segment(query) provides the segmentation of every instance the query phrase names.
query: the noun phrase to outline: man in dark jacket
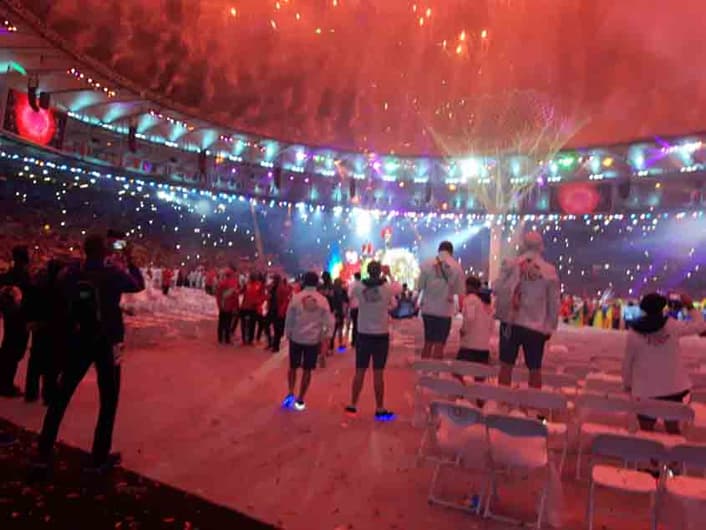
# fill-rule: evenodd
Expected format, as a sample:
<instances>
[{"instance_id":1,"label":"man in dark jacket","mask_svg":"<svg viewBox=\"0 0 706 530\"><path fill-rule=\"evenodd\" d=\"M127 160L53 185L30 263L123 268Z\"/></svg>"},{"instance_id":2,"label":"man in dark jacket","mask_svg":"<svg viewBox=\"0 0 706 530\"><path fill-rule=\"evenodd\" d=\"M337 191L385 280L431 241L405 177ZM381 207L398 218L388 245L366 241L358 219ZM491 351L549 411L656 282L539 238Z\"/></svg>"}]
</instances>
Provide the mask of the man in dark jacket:
<instances>
[{"instance_id":1,"label":"man in dark jacket","mask_svg":"<svg viewBox=\"0 0 706 530\"><path fill-rule=\"evenodd\" d=\"M84 244L85 262L79 267L68 270L61 280L64 294L69 303L69 318L71 329L69 358L45 417L39 441L39 461L37 467L39 471L48 471L52 458L53 448L63 416L73 394L91 365L95 363L100 401L100 410L92 449L93 469L100 472L106 471L120 462L120 455L110 453L120 385L120 349L124 340L124 326L120 302L122 293L135 293L144 290L145 286L141 272L131 261L129 251L125 251L125 266L115 261L110 266L105 263L107 248L105 239L99 235L87 236Z\"/></svg>"},{"instance_id":2,"label":"man in dark jacket","mask_svg":"<svg viewBox=\"0 0 706 530\"><path fill-rule=\"evenodd\" d=\"M25 353L29 339L29 334L27 316L27 309L31 295L31 279L29 269L29 253L26 246L18 246L13 248L12 253L13 265L11 269L0 277L0 309L2 313L4 324L4 332L2 344L0 348L0 396L7 397L19 397L23 394L14 382L18 366Z\"/></svg>"}]
</instances>

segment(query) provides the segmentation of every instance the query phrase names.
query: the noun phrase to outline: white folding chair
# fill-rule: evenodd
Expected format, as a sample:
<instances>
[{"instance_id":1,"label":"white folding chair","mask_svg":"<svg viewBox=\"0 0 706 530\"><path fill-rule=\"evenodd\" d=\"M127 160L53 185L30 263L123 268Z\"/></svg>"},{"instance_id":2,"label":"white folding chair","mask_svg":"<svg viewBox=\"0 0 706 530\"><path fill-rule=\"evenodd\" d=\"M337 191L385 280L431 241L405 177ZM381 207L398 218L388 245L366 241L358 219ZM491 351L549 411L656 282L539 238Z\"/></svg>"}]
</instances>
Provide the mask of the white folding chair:
<instances>
[{"instance_id":1,"label":"white folding chair","mask_svg":"<svg viewBox=\"0 0 706 530\"><path fill-rule=\"evenodd\" d=\"M411 365L412 369L421 374L427 374L448 373L452 370L449 361L426 359L423 360L416 360Z\"/></svg>"},{"instance_id":2,"label":"white folding chair","mask_svg":"<svg viewBox=\"0 0 706 530\"><path fill-rule=\"evenodd\" d=\"M457 380L449 379L443 379L426 375L420 377L415 388L415 400L414 409L413 426L426 426L428 418L428 411L424 401L424 396L425 392L430 392L435 398L452 399L464 395L465 386Z\"/></svg>"},{"instance_id":3,"label":"white folding chair","mask_svg":"<svg viewBox=\"0 0 706 530\"><path fill-rule=\"evenodd\" d=\"M676 476L669 470L665 475L663 486L663 498L665 506L665 515L668 514L673 527L694 530L703 528L706 521L706 445L698 445L687 444L675 446L669 451L666 461L669 466L678 465L680 474Z\"/></svg>"},{"instance_id":4,"label":"white folding chair","mask_svg":"<svg viewBox=\"0 0 706 530\"><path fill-rule=\"evenodd\" d=\"M498 374L498 367L490 365L465 361L454 360L449 362L451 372L457 375L466 377L483 378L487 380L496 378Z\"/></svg>"},{"instance_id":5,"label":"white folding chair","mask_svg":"<svg viewBox=\"0 0 706 530\"><path fill-rule=\"evenodd\" d=\"M607 374L598 374L592 373L587 376L584 383L584 389L589 392L607 394L625 394L625 390L621 379Z\"/></svg>"},{"instance_id":6,"label":"white folding chair","mask_svg":"<svg viewBox=\"0 0 706 530\"><path fill-rule=\"evenodd\" d=\"M580 479L582 457L584 446L587 442L586 438L591 439L599 434L606 434L625 435L629 434L627 427L628 418L633 414L634 408L633 401L627 397L609 396L599 394L583 393L578 396L576 401L577 445L576 479ZM590 419L594 421L586 421Z\"/></svg>"},{"instance_id":7,"label":"white folding chair","mask_svg":"<svg viewBox=\"0 0 706 530\"><path fill-rule=\"evenodd\" d=\"M634 399L634 413L659 420L666 421L679 422L682 432L689 429L693 423L695 418L694 410L688 404L652 399ZM686 437L682 435L677 435L659 432L640 430L639 435L643 437L658 441L666 447L671 447L680 444L686 443Z\"/></svg>"},{"instance_id":8,"label":"white folding chair","mask_svg":"<svg viewBox=\"0 0 706 530\"><path fill-rule=\"evenodd\" d=\"M650 473L627 468L632 463L635 467L639 464L651 465L654 461L662 462L665 454L664 447L658 442L630 436L624 436L608 434L600 434L594 439L591 449L592 458L603 457L622 460L623 468L609 465L592 463L591 467L587 511L588 530L592 530L595 507L595 490L597 486L609 489L638 494L646 494L650 496L651 504L650 517L652 530L657 530L657 500L658 482Z\"/></svg>"},{"instance_id":9,"label":"white folding chair","mask_svg":"<svg viewBox=\"0 0 706 530\"><path fill-rule=\"evenodd\" d=\"M691 372L689 376L692 384L692 388L697 389L706 389L706 372L694 371L696 372Z\"/></svg>"},{"instance_id":10,"label":"white folding chair","mask_svg":"<svg viewBox=\"0 0 706 530\"><path fill-rule=\"evenodd\" d=\"M520 389L516 391L516 402L519 407L539 410L543 414L548 412L548 421L544 422L547 428L549 435L549 442L551 446L552 439L558 438L562 440L562 446L560 452L560 458L558 467L559 477L562 474L568 450L569 442L569 432L568 423L555 421L560 417L567 419L568 411L568 401L565 395L538 389L529 388L525 389Z\"/></svg>"},{"instance_id":11,"label":"white folding chair","mask_svg":"<svg viewBox=\"0 0 706 530\"><path fill-rule=\"evenodd\" d=\"M492 499L497 490L497 474L500 469L517 468L532 471L543 469L545 473L545 482L540 495L537 518L535 524L537 529L541 528L543 519L550 478L549 461L547 447L548 431L546 426L540 421L526 418L500 415L490 415L485 418L488 437L488 447L490 475L487 489L484 516L514 522L514 520L492 514L491 509Z\"/></svg>"},{"instance_id":12,"label":"white folding chair","mask_svg":"<svg viewBox=\"0 0 706 530\"><path fill-rule=\"evenodd\" d=\"M463 394L464 398L473 403L480 401L485 402L495 402L498 406L510 408L517 405L517 390L509 387L479 382L474 382L473 384L465 385Z\"/></svg>"},{"instance_id":13,"label":"white folding chair","mask_svg":"<svg viewBox=\"0 0 706 530\"><path fill-rule=\"evenodd\" d=\"M442 469L446 466L461 467L465 469L481 469L485 471L487 467L487 440L481 412L471 406L435 400L430 405L430 422L419 450L419 459L436 463L430 486L428 496L428 502L458 509L480 513L481 501L475 507L465 506L438 496L436 492L436 486L441 474ZM445 426L447 430L444 435L445 439L441 439L439 430Z\"/></svg>"},{"instance_id":14,"label":"white folding chair","mask_svg":"<svg viewBox=\"0 0 706 530\"><path fill-rule=\"evenodd\" d=\"M578 377L574 375L565 373L556 373L543 371L542 376L542 386L543 388L547 387L561 392L568 395L575 395L578 388ZM516 381L521 384L526 385L529 381L529 372L525 370L517 370L517 376Z\"/></svg>"},{"instance_id":15,"label":"white folding chair","mask_svg":"<svg viewBox=\"0 0 706 530\"><path fill-rule=\"evenodd\" d=\"M575 376L579 379L585 379L589 373L591 373L592 369L589 365L583 364L568 364L563 366L561 371L562 373Z\"/></svg>"}]
</instances>

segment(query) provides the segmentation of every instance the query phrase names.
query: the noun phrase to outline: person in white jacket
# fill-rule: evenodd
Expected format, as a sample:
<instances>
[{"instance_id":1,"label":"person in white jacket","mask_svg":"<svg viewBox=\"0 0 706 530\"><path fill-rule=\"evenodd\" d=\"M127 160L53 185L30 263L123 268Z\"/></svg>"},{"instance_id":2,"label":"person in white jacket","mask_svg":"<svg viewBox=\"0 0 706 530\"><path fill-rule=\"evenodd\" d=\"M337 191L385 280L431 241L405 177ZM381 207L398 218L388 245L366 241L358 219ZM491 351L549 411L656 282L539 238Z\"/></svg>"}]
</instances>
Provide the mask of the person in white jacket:
<instances>
[{"instance_id":1,"label":"person in white jacket","mask_svg":"<svg viewBox=\"0 0 706 530\"><path fill-rule=\"evenodd\" d=\"M438 255L422 264L418 283L421 297L421 312L424 325L424 344L421 355L423 359L431 357L439 359L443 358L443 350L451 330L452 318L456 313L456 296L460 303L465 296L465 276L460 264L453 257L453 244L448 241L443 241L438 248Z\"/></svg>"},{"instance_id":2,"label":"person in white jacket","mask_svg":"<svg viewBox=\"0 0 706 530\"><path fill-rule=\"evenodd\" d=\"M384 407L384 372L390 347L389 324L390 317L389 312L396 295L401 291L401 287L390 278L389 267L383 268L379 262L373 261L367 265L368 278L354 285L352 295L359 305L358 322L358 331L356 349L356 370L352 385L352 395L351 404L344 409L350 415L357 415L357 405L366 373L372 361L374 386L376 404L375 419L379 421L389 421L394 419L395 415Z\"/></svg>"},{"instance_id":3,"label":"person in white jacket","mask_svg":"<svg viewBox=\"0 0 706 530\"><path fill-rule=\"evenodd\" d=\"M506 260L502 264L500 276L493 287L496 294L496 318L501 321L500 329L499 354L501 365L498 380L499 384L509 386L512 380L512 372L521 346L523 350L525 363L529 371L529 386L540 389L542 385L541 371L545 344L558 327L560 303L560 285L556 268L543 259L542 254L544 247L541 235L536 232L529 232L524 235L520 254L517 258Z\"/></svg>"},{"instance_id":4,"label":"person in white jacket","mask_svg":"<svg viewBox=\"0 0 706 530\"><path fill-rule=\"evenodd\" d=\"M622 373L624 387L636 398L647 398L678 402L682 402L691 389L691 383L687 370L681 357L680 346L681 337L700 334L706 331L706 325L700 311L694 308L692 300L686 295L682 296L683 307L688 311L689 321L680 321L664 315L668 300L658 293L651 293L642 298L640 305L643 315L632 323L628 335ZM653 430L656 422L654 418L638 416L640 428L649 431ZM679 434L679 426L677 421L665 421L665 430L671 434Z\"/></svg>"},{"instance_id":5,"label":"person in white jacket","mask_svg":"<svg viewBox=\"0 0 706 530\"><path fill-rule=\"evenodd\" d=\"M315 272L307 272L304 277L302 291L294 295L287 309L285 324L285 334L289 341L290 368L288 374L288 387L289 391L283 402L283 406L288 408L292 407L300 411L305 409L304 399L311 380L311 372L315 369L318 356L324 343L331 337L334 326L334 319L327 299L316 291L320 280ZM299 394L295 401L294 391L296 384L296 371L299 367L303 369Z\"/></svg>"}]
</instances>

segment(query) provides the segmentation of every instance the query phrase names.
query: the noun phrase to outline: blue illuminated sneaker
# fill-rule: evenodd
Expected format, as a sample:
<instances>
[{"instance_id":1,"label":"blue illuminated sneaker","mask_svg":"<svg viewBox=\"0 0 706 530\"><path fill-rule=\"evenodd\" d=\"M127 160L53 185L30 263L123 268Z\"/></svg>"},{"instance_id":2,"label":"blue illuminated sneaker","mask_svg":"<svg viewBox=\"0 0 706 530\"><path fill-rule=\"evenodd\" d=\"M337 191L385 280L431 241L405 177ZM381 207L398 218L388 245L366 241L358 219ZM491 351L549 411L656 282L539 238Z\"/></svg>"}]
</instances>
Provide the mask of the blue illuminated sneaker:
<instances>
[{"instance_id":1,"label":"blue illuminated sneaker","mask_svg":"<svg viewBox=\"0 0 706 530\"><path fill-rule=\"evenodd\" d=\"M288 394L284 399L282 403L282 408L291 408L294 404L295 400L295 396L292 394Z\"/></svg>"},{"instance_id":2,"label":"blue illuminated sneaker","mask_svg":"<svg viewBox=\"0 0 706 530\"><path fill-rule=\"evenodd\" d=\"M394 413L386 409L378 409L375 413L375 420L377 421L386 422L393 421L396 417Z\"/></svg>"},{"instance_id":3,"label":"blue illuminated sneaker","mask_svg":"<svg viewBox=\"0 0 706 530\"><path fill-rule=\"evenodd\" d=\"M298 411L303 411L307 408L306 407L305 403L301 400L297 400L294 404L294 409Z\"/></svg>"}]
</instances>

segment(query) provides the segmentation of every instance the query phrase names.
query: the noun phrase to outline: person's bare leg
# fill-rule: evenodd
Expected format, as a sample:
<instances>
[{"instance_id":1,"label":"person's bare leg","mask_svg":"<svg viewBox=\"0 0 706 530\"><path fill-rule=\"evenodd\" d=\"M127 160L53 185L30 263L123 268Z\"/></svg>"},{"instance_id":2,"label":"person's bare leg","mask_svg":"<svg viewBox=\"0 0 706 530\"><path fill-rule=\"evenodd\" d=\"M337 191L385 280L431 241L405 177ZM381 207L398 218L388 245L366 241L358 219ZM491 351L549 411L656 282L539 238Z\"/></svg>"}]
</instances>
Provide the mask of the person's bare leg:
<instances>
[{"instance_id":1,"label":"person's bare leg","mask_svg":"<svg viewBox=\"0 0 706 530\"><path fill-rule=\"evenodd\" d=\"M444 353L444 343L434 343L432 349L432 355L434 359L438 359L439 360L443 359Z\"/></svg>"},{"instance_id":2,"label":"person's bare leg","mask_svg":"<svg viewBox=\"0 0 706 530\"><path fill-rule=\"evenodd\" d=\"M303 402L311 380L311 370L304 369L303 372L301 381L300 392L298 400Z\"/></svg>"},{"instance_id":3,"label":"person's bare leg","mask_svg":"<svg viewBox=\"0 0 706 530\"><path fill-rule=\"evenodd\" d=\"M364 384L364 380L366 372L366 369L362 369L358 368L355 373L352 384L352 397L351 404L353 407L357 407L358 400Z\"/></svg>"},{"instance_id":4,"label":"person's bare leg","mask_svg":"<svg viewBox=\"0 0 706 530\"><path fill-rule=\"evenodd\" d=\"M501 363L500 370L498 376L498 381L499 385L507 386L511 386L512 378L512 374L514 366L506 363Z\"/></svg>"},{"instance_id":5,"label":"person's bare leg","mask_svg":"<svg viewBox=\"0 0 706 530\"><path fill-rule=\"evenodd\" d=\"M425 342L423 348L422 347L421 358L423 359L427 359L431 357L432 344L428 342Z\"/></svg>"},{"instance_id":6,"label":"person's bare leg","mask_svg":"<svg viewBox=\"0 0 706 530\"><path fill-rule=\"evenodd\" d=\"M294 369L290 368L288 374L288 376L289 394L293 395L296 384L296 369Z\"/></svg>"},{"instance_id":7,"label":"person's bare leg","mask_svg":"<svg viewBox=\"0 0 706 530\"><path fill-rule=\"evenodd\" d=\"M374 387L376 403L377 410L381 410L384 409L384 370L374 370Z\"/></svg>"},{"instance_id":8,"label":"person's bare leg","mask_svg":"<svg viewBox=\"0 0 706 530\"><path fill-rule=\"evenodd\" d=\"M542 374L541 370L529 370L529 378L528 383L529 387L533 388L542 389Z\"/></svg>"}]
</instances>

